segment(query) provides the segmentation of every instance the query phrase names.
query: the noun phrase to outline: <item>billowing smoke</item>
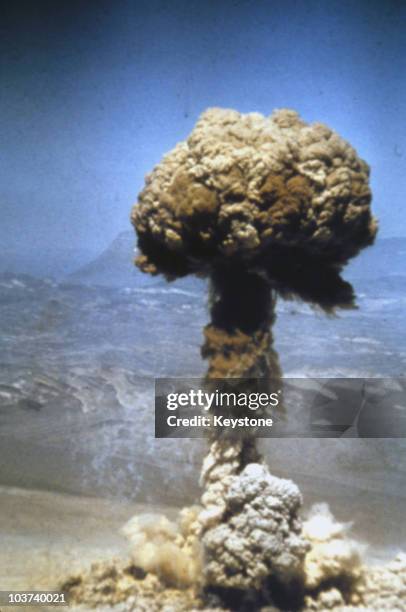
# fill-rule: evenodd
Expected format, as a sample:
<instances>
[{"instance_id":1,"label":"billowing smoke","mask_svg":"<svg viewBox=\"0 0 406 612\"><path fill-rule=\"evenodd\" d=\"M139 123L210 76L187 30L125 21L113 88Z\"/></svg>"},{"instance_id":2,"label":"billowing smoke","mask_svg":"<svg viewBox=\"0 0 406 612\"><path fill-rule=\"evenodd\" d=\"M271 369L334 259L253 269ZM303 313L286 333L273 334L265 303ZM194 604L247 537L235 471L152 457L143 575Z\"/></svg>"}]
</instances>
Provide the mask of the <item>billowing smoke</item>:
<instances>
[{"instance_id":1,"label":"billowing smoke","mask_svg":"<svg viewBox=\"0 0 406 612\"><path fill-rule=\"evenodd\" d=\"M234 505L233 520L241 523L236 533L222 533L218 535L222 556L227 555L229 569L242 561L248 578L251 574L262 582L261 573L268 574L268 580L262 589L262 604L252 598L250 590L237 589L232 599L229 588L227 604L221 603L218 597L202 592L201 551L198 530L197 508L183 509L176 524L157 514L141 515L131 520L124 529L131 541L132 559L123 561L118 559L93 565L88 572L74 575L57 587L68 594L70 605L81 604L77 610L99 609L118 610L125 612L146 610L150 612L199 610L203 612L268 611L286 610L304 612L333 610L361 612L404 612L406 608L406 554L401 553L392 561L382 566L366 567L362 561L363 546L350 538L350 525L337 522L325 504L314 505L302 527L302 533L295 542L295 530L284 522L296 514L300 495L297 488L292 482L271 477L266 471L254 475L255 469L249 466L245 471L240 482L248 486L241 490L235 481L224 504ZM269 567L258 563L257 552L261 547L266 549L268 558L277 561L273 566L274 573L269 575ZM208 569L219 579L225 565L220 557ZM255 500L272 491L275 495L268 495L273 501L255 505ZM292 582L294 577L305 552L300 579ZM232 583L238 575L229 570L226 580ZM250 499L249 505L239 515L238 506L242 509L244 499ZM279 573L283 584L272 579ZM239 534L250 535L239 540ZM266 517L261 515L265 507Z\"/></svg>"},{"instance_id":2,"label":"billowing smoke","mask_svg":"<svg viewBox=\"0 0 406 612\"><path fill-rule=\"evenodd\" d=\"M197 518L200 508L182 508L177 523L168 520L165 516L153 514L146 514L133 517L123 528L123 532L131 542L133 552L132 557L136 566L159 577L167 585L181 588L185 588L198 583L201 576L201 551L197 537L199 528Z\"/></svg>"},{"instance_id":3,"label":"billowing smoke","mask_svg":"<svg viewBox=\"0 0 406 612\"><path fill-rule=\"evenodd\" d=\"M209 360L207 379L257 377L277 381L281 375L277 354L272 349L272 328L276 294L286 298L300 298L327 311L354 305L353 288L339 276L342 267L365 246L372 244L378 227L370 212L369 168L352 147L329 128L319 123L308 125L292 110L275 111L268 119L257 113L244 115L232 110L210 109L201 116L189 137L167 154L146 179L146 184L132 213L141 254L135 262L144 271L152 274L163 273L169 280L191 273L210 277L210 322L204 331L203 357ZM303 564L307 548L301 534L300 508L301 497L294 484L273 477L257 451L254 438L235 442L223 439L213 441L202 471L203 492L200 536L204 551L203 573L207 588L251 590L260 593L272 578L282 587L303 576Z\"/></svg>"},{"instance_id":4,"label":"billowing smoke","mask_svg":"<svg viewBox=\"0 0 406 612\"><path fill-rule=\"evenodd\" d=\"M266 118L256 113L243 115L231 110L213 109L204 112L188 139L166 155L149 176L131 216L141 248L137 264L144 272L164 274L169 280L191 273L210 277L210 323L205 327L202 356L209 361L206 384L219 379L254 377L277 381L281 375L276 352L271 348L276 296L302 299L329 312L338 307L352 307L354 299L353 288L339 276L343 266L364 247L373 243L377 227L370 210L369 169L350 145L323 124L306 125L294 111L281 110ZM384 567L367 568L362 561L363 547L350 538L349 527L336 521L326 505L316 505L304 523L300 516L302 497L294 482L272 476L256 446L255 438L249 435L241 439L212 438L201 472L202 493L201 506L182 510L176 523L157 515L137 516L124 529L132 543L132 562L96 566L88 574L63 585L74 601L86 601L95 606L127 602L124 609L175 610L258 610L271 604L271 609L308 610L406 610L406 555L401 555Z\"/></svg>"},{"instance_id":5,"label":"billowing smoke","mask_svg":"<svg viewBox=\"0 0 406 612\"><path fill-rule=\"evenodd\" d=\"M352 303L352 288L339 277L340 268L363 247L372 244L378 227L370 212L369 168L350 145L328 127L319 123L308 125L293 110L276 110L268 119L257 113L243 115L233 110L211 109L202 114L189 138L169 152L146 179L146 184L132 213L132 222L137 232L141 253L136 262L141 269L152 274L163 273L170 279L193 272L209 276L217 269L227 274L243 268L258 273L283 295L296 296L326 308Z\"/></svg>"},{"instance_id":6,"label":"billowing smoke","mask_svg":"<svg viewBox=\"0 0 406 612\"><path fill-rule=\"evenodd\" d=\"M324 124L307 125L294 111L280 110L266 118L256 113L244 115L232 110L212 109L202 114L189 138L166 155L149 176L131 215L137 233L140 253L136 263L145 272L165 275L169 280L192 273L210 278L210 322L204 330L203 357L208 359L207 384L216 379L254 377L274 381L281 376L277 354L272 348L272 329L276 296L302 299L329 312L338 307L352 307L354 299L353 288L339 276L343 266L364 247L372 244L378 227L370 212L369 168L352 147ZM253 435L241 439L213 438L200 475L203 492L200 510L184 511L184 520L176 525L159 516L135 517L125 529L134 545L133 556L135 565L170 586L200 589L199 608L213 601L221 604L223 609L257 609L270 603L284 609L321 610L368 604L368 609L386 609L387 583L395 589L389 602L398 604L406 584L406 564L402 558L382 572L365 569L361 562L361 549L348 537L346 527L336 522L326 507L318 507L303 525L300 515L302 499L295 483L272 475L259 453ZM373 587L374 577L382 587Z\"/></svg>"}]
</instances>

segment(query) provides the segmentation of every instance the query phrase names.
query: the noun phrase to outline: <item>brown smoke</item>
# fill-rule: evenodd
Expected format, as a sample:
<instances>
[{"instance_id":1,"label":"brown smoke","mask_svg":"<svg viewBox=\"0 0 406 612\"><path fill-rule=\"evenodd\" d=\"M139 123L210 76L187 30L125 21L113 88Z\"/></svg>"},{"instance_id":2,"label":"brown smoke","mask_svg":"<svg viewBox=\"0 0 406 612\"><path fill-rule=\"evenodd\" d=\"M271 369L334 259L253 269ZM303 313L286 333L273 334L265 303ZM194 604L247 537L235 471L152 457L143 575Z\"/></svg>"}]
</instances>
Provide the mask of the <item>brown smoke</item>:
<instances>
[{"instance_id":1,"label":"brown smoke","mask_svg":"<svg viewBox=\"0 0 406 612\"><path fill-rule=\"evenodd\" d=\"M272 328L276 295L304 300L329 312L338 307L352 307L354 302L353 288L340 277L341 268L365 246L372 244L378 227L370 212L369 168L350 145L329 128L319 123L308 125L293 111L279 110L267 118L255 113L243 115L231 110L211 109L202 114L190 136L166 155L147 178L131 217L138 236L140 255L135 263L144 271L153 274L162 273L169 279L192 273L210 277L210 323L205 329L202 356L210 361L206 381L217 385L217 379L254 377L277 380L281 377L277 354L272 348ZM300 493L294 483L273 477L263 461L250 434L242 440L213 439L203 466L201 480L204 490L197 534L204 548L203 581L208 589L215 589L226 602L232 591L261 593L272 584L288 601L292 594L292 584L304 584L306 567L304 563L309 544L303 537L299 511L301 503Z\"/></svg>"},{"instance_id":2,"label":"brown smoke","mask_svg":"<svg viewBox=\"0 0 406 612\"><path fill-rule=\"evenodd\" d=\"M256 113L244 115L232 110L208 109L200 118L190 136L167 154L146 179L146 184L132 213L132 221L138 235L141 254L137 261L140 268L149 273L164 273L169 279L193 272L210 275L219 268L242 269L258 272L284 297L297 296L327 309L353 303L352 288L339 277L340 268L361 249L373 242L378 227L370 212L369 168L350 145L329 128L318 123L307 126L294 111L284 110L276 111L268 119Z\"/></svg>"},{"instance_id":3,"label":"brown smoke","mask_svg":"<svg viewBox=\"0 0 406 612\"><path fill-rule=\"evenodd\" d=\"M296 297L330 311L337 307L353 306L353 288L339 276L342 266L363 247L373 243L377 225L370 212L369 169L348 143L323 124L306 125L294 111L280 110L267 118L255 113L243 115L231 110L210 109L201 116L188 139L169 152L148 177L132 214L141 254L136 262L141 269L152 274L163 273L169 279L192 273L210 277L210 323L205 329L202 356L210 361L206 380L217 385L217 379L254 377L273 380L278 387L281 374L276 353L272 348L272 328L276 294L286 298ZM213 439L202 472L203 510L200 516L200 534L205 556L203 571L207 586L223 589L223 597L229 588L260 591L270 576L281 582L300 579L307 544L300 535L301 523L297 513L302 499L294 484L271 476L261 458L251 435L237 442L225 439ZM283 521L290 527L285 535L275 526ZM267 507L266 495L277 500L275 508ZM269 542L270 548L260 549L259 540ZM238 491L239 505L233 500L232 491ZM243 517L254 516L251 524ZM246 495L246 487L256 493ZM284 498L296 500L292 506ZM256 559L250 569L251 557Z\"/></svg>"},{"instance_id":4,"label":"brown smoke","mask_svg":"<svg viewBox=\"0 0 406 612\"><path fill-rule=\"evenodd\" d=\"M192 272L210 278L210 323L204 330L203 357L209 360L206 384L217 385L222 377L238 387L242 377L278 380L281 375L276 352L272 348L272 328L276 295L303 299L327 311L353 305L353 288L339 276L342 266L362 248L373 242L377 227L370 211L369 169L350 145L323 124L306 125L294 111L280 110L267 118L255 113L243 115L231 110L213 109L204 112L188 139L166 155L149 176L132 214L141 253L136 262L143 271L172 279ZM121 603L125 610L207 610L302 610L405 610L406 556L401 555L384 567L366 568L361 561L361 547L348 536L348 526L337 522L325 505L315 507L307 522L300 520L301 494L295 483L271 475L256 446L255 438L250 435L242 439L213 438L201 471L202 496L200 508L184 509L177 524L155 515L133 518L125 528L134 546L132 563L96 566L86 577L78 577L62 586L74 600L97 605Z\"/></svg>"}]
</instances>

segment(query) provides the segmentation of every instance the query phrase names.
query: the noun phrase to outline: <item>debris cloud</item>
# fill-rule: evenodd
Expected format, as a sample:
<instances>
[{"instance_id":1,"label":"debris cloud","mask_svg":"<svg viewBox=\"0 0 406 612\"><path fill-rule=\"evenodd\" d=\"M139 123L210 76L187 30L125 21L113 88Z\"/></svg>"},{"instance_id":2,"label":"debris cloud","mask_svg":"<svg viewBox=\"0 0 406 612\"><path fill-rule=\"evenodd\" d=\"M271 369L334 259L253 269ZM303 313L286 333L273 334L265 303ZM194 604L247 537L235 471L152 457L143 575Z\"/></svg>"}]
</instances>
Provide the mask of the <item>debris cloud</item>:
<instances>
[{"instance_id":1,"label":"debris cloud","mask_svg":"<svg viewBox=\"0 0 406 612\"><path fill-rule=\"evenodd\" d=\"M272 346L276 296L301 299L327 312L354 305L354 290L339 274L348 260L374 241L377 225L370 208L369 167L346 141L322 123L306 124L295 111L283 109L266 118L258 113L242 114L232 110L213 108L203 113L188 139L169 152L148 176L131 216L138 238L140 254L135 263L146 273L164 274L169 281L191 273L210 278L210 322L204 330L203 357L209 360L206 384L217 384L218 379L262 378L277 386L282 378L277 355ZM203 492L199 509L183 509L178 525L158 516L136 517L124 528L133 545L133 564L143 577L127 568L120 573L137 577L137 593L143 593L139 581L154 579L177 591L178 609L184 609L179 589L190 594L195 589L195 609L257 610L270 605L282 610L374 609L406 610L401 598L406 589L406 562L402 556L384 568L367 569L362 562L362 548L348 536L348 526L338 523L325 505L318 506L303 524L300 514L303 497L294 482L273 476L257 448L254 434L233 441L218 434L212 438L200 475ZM80 581L75 588L80 595L83 585Z\"/></svg>"}]
</instances>

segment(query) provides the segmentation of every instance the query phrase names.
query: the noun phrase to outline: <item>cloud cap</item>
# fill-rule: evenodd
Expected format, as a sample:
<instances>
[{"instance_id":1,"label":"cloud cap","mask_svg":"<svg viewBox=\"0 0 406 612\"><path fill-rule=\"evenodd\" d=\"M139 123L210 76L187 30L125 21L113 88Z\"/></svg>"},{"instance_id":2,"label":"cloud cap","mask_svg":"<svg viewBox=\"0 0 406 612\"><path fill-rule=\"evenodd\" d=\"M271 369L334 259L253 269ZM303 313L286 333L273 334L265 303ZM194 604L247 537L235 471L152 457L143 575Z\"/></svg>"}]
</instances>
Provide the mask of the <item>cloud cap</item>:
<instances>
[{"instance_id":1,"label":"cloud cap","mask_svg":"<svg viewBox=\"0 0 406 612\"><path fill-rule=\"evenodd\" d=\"M275 110L269 118L257 113L241 114L233 110L213 108L203 112L187 140L176 145L150 173L130 217L138 235L141 254L136 263L142 270L152 273L163 273L170 277L181 276L191 272L206 274L217 266L227 263L262 269L272 281L276 267L279 286L291 287L292 253L296 262L302 260L302 266L311 269L318 265L338 268L374 240L378 226L370 211L369 167L349 144L329 128L321 123L306 124L294 110ZM283 271L285 259L287 263L286 284Z\"/></svg>"}]
</instances>

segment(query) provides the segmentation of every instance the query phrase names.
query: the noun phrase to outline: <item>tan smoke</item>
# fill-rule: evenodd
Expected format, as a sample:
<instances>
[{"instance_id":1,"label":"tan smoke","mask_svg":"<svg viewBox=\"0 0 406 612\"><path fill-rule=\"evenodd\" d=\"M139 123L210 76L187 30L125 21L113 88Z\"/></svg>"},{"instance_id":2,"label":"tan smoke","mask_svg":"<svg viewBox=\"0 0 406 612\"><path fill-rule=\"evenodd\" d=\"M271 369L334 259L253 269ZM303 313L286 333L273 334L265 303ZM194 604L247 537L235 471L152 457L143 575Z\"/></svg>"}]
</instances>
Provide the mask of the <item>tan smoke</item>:
<instances>
[{"instance_id":1,"label":"tan smoke","mask_svg":"<svg viewBox=\"0 0 406 612\"><path fill-rule=\"evenodd\" d=\"M202 114L189 138L170 151L149 175L131 217L138 236L140 254L136 264L150 274L163 273L169 280L192 272L210 278L210 324L205 327L202 356L209 361L207 384L219 378L270 377L281 377L277 354L271 348L276 294L303 299L328 311L353 304L353 288L339 276L342 266L362 248L372 243L378 228L370 210L369 168L348 143L322 123L308 125L293 111L280 109L267 118L257 113L243 115L233 110L211 109ZM272 476L257 449L254 437L239 440L213 439L200 474L203 491L200 508L183 509L176 524L157 514L134 517L123 530L132 543L132 564L95 567L87 576L74 578L63 586L73 601L88 602L96 608L105 603L127 602L121 610L233 611L238 610L347 610L406 611L406 555L400 555L385 567L367 568L362 561L362 547L349 536L349 526L336 521L326 505L316 506L304 523L300 516L302 497L294 482Z\"/></svg>"},{"instance_id":2,"label":"tan smoke","mask_svg":"<svg viewBox=\"0 0 406 612\"><path fill-rule=\"evenodd\" d=\"M366 547L353 539L350 534L351 525L338 522L332 514L327 504L317 504L312 509L308 518L303 524L302 534L311 546L304 560L304 593L303 604L301 608L304 612L334 610L361 612L390 610L392 612L406 612L406 555L401 553L392 561L385 565L368 567L365 563L363 557Z\"/></svg>"},{"instance_id":3,"label":"tan smoke","mask_svg":"<svg viewBox=\"0 0 406 612\"><path fill-rule=\"evenodd\" d=\"M203 113L189 137L167 154L146 179L146 184L132 213L132 221L137 232L141 254L137 261L140 268L149 273L163 273L170 277L181 276L191 272L206 274L220 265L245 266L262 272L281 293L287 296L292 294L327 307L351 301L352 291L339 277L339 268L362 248L372 243L378 227L370 211L369 168L350 145L328 127L319 123L307 125L294 110L280 110L267 117L254 113L244 115L232 110L213 108Z\"/></svg>"},{"instance_id":4,"label":"tan smoke","mask_svg":"<svg viewBox=\"0 0 406 612\"><path fill-rule=\"evenodd\" d=\"M165 516L152 514L137 515L128 522L122 530L132 544L132 558L135 565L145 571L155 574L167 585L180 588L186 588L192 585L197 586L202 573L202 563L198 539L199 527L197 520L198 508L183 508L176 523L169 521Z\"/></svg>"},{"instance_id":5,"label":"tan smoke","mask_svg":"<svg viewBox=\"0 0 406 612\"><path fill-rule=\"evenodd\" d=\"M118 559L93 565L88 572L72 576L58 585L58 590L67 593L72 610L105 609L126 612L161 612L166 609L175 612L189 612L193 610L205 612L235 612L242 609L257 612L288 610L299 612L325 612L330 609L339 612L406 612L406 555L401 553L392 561L381 566L369 567L362 562L363 546L352 539L349 533L350 526L336 521L325 504L315 505L308 519L303 522L301 533L295 546L293 529L274 530L279 521L295 519L301 496L293 482L271 477L264 466L255 466L237 478L229 473L233 481L229 497L222 503L220 495L213 494L214 510L205 513L204 522L213 520L215 513L227 509L232 512L227 530L221 529L216 546L219 556L212 559L207 568L221 583L239 576L231 571L225 578L220 576L227 564L221 562L221 557L228 556L230 567L242 562L248 576L251 571L259 580L262 574L281 573L283 581L289 581L300 566L300 559L304 556L303 572L300 579L293 584L293 593L269 590L269 600L259 603L251 598L244 602L244 591L240 591L232 603L219 605L218 599L209 597L199 589L202 583L201 548L196 530L196 518L197 508L185 509L177 523L172 523L160 515L142 515L131 520L123 529L131 541L132 557L128 562ZM267 566L258 562L258 554L261 544L266 551ZM268 494L273 500L273 504L256 503L257 498ZM232 522L243 522L242 529L232 533ZM276 496L269 495L270 489L261 486L263 476ZM242 505L248 502L247 512L241 512ZM258 479L252 473L263 470ZM263 507L267 508L267 516L262 516ZM240 531L244 534L249 536L238 539ZM146 547L149 542L151 546L149 553ZM206 459L206 470L210 467Z\"/></svg>"},{"instance_id":6,"label":"tan smoke","mask_svg":"<svg viewBox=\"0 0 406 612\"><path fill-rule=\"evenodd\" d=\"M292 110L278 110L268 117L255 113L244 115L232 110L213 108L203 113L189 137L168 153L149 175L131 217L138 236L140 255L135 263L144 271L153 274L162 273L169 279L192 273L210 277L210 324L205 327L202 356L209 361L207 380L255 377L273 380L268 385L278 385L281 373L276 352L272 348L272 332L276 295L303 299L328 311L353 304L353 289L340 276L341 267L362 248L373 242L377 227L370 210L369 168L350 145L329 128L319 123L308 125ZM201 480L204 488L199 534L204 554L203 572L206 588L221 589L225 600L232 589L262 593L270 578L281 585L301 578L307 545L301 534L300 510L301 496L294 484L272 476L256 449L255 440L248 438L237 442L224 439L213 439L203 467Z\"/></svg>"},{"instance_id":7,"label":"tan smoke","mask_svg":"<svg viewBox=\"0 0 406 612\"><path fill-rule=\"evenodd\" d=\"M327 582L340 585L346 584L349 588L360 579L362 565L361 556L364 549L361 545L350 538L349 533L352 524L343 524L335 520L327 504L318 504L313 507L309 517L303 524L303 535L311 545L310 550L306 556L304 568L306 588L317 590Z\"/></svg>"}]
</instances>

